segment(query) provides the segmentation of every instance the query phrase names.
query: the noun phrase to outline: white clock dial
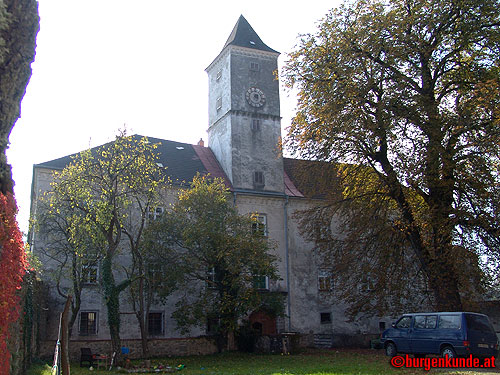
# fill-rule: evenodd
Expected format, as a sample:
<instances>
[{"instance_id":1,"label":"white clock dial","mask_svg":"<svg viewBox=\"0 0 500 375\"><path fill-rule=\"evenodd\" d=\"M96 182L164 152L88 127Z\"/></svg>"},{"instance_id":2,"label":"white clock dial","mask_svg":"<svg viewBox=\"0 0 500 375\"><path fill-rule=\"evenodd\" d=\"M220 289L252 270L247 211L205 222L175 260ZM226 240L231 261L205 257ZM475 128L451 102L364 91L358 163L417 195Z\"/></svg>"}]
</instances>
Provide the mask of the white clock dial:
<instances>
[{"instance_id":1,"label":"white clock dial","mask_svg":"<svg viewBox=\"0 0 500 375\"><path fill-rule=\"evenodd\" d=\"M265 94L260 89L255 87L252 87L247 90L246 95L246 99L248 103L252 106L257 108L261 107L265 104L266 100Z\"/></svg>"}]
</instances>

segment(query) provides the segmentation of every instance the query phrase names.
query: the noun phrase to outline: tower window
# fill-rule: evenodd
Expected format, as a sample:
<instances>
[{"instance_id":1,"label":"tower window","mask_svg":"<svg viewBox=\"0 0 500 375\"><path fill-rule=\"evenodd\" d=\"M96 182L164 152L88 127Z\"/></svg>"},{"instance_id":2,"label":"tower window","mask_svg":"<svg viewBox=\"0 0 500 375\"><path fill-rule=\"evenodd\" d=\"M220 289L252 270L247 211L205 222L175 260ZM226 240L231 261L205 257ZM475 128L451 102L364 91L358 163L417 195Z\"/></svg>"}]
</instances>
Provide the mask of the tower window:
<instances>
[{"instance_id":1,"label":"tower window","mask_svg":"<svg viewBox=\"0 0 500 375\"><path fill-rule=\"evenodd\" d=\"M261 121L257 119L252 119L251 122L251 130L255 132L259 131L260 129Z\"/></svg>"},{"instance_id":2,"label":"tower window","mask_svg":"<svg viewBox=\"0 0 500 375\"><path fill-rule=\"evenodd\" d=\"M256 188L261 188L265 185L264 176L263 172L259 171L255 171L254 174L254 184Z\"/></svg>"},{"instance_id":3,"label":"tower window","mask_svg":"<svg viewBox=\"0 0 500 375\"><path fill-rule=\"evenodd\" d=\"M218 97L216 101L216 107L217 111L221 109L222 105L222 97Z\"/></svg>"},{"instance_id":4,"label":"tower window","mask_svg":"<svg viewBox=\"0 0 500 375\"><path fill-rule=\"evenodd\" d=\"M219 81L222 75L222 71L220 69L217 73L216 78L217 81Z\"/></svg>"},{"instance_id":5,"label":"tower window","mask_svg":"<svg viewBox=\"0 0 500 375\"><path fill-rule=\"evenodd\" d=\"M259 71L260 69L260 65L258 63L252 62L250 64L250 70L253 71Z\"/></svg>"}]
</instances>

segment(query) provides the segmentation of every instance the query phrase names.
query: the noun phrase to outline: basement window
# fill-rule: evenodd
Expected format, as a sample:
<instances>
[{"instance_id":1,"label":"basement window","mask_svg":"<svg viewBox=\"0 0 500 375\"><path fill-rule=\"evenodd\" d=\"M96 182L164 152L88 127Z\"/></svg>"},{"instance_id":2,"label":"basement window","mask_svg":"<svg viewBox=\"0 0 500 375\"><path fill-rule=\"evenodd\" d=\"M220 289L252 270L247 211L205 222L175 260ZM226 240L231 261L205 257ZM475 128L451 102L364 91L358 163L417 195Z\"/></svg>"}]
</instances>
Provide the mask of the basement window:
<instances>
[{"instance_id":1,"label":"basement window","mask_svg":"<svg viewBox=\"0 0 500 375\"><path fill-rule=\"evenodd\" d=\"M331 318L331 314L330 312L326 312L324 313L320 313L320 320L321 324L330 324L332 322Z\"/></svg>"}]
</instances>

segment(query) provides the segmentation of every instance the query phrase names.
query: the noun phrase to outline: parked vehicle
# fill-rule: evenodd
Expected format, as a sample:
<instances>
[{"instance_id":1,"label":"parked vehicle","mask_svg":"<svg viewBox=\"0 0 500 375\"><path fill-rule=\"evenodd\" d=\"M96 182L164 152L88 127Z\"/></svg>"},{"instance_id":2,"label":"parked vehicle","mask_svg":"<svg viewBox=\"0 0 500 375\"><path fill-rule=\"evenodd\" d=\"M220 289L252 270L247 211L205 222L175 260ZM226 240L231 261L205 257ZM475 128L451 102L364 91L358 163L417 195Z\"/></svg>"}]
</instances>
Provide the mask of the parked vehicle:
<instances>
[{"instance_id":1,"label":"parked vehicle","mask_svg":"<svg viewBox=\"0 0 500 375\"><path fill-rule=\"evenodd\" d=\"M427 354L435 354L452 357L473 355L479 357L497 357L499 346L496 334L487 316L482 314L466 312L440 312L436 313L417 313L405 314L388 329L384 330L381 336L381 341L387 356L394 356L399 353L415 354L416 357L423 357Z\"/></svg>"}]
</instances>

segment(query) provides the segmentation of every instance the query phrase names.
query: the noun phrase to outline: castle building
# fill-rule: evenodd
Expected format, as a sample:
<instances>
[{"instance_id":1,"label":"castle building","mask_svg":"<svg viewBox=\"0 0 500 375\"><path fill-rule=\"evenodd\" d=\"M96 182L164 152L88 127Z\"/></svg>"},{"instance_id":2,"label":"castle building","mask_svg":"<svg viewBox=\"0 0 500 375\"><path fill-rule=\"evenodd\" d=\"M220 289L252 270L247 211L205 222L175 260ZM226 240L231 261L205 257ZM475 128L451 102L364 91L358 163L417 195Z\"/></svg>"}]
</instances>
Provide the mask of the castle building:
<instances>
[{"instance_id":1,"label":"castle building","mask_svg":"<svg viewBox=\"0 0 500 375\"><path fill-rule=\"evenodd\" d=\"M365 337L369 334L376 334L385 323L376 318L350 323L345 316L345 306L331 296L331 289L339 287L331 283L331 276L322 266L321 260L314 254L314 244L306 241L301 235L295 213L310 206L313 198L307 194L303 180L296 179L295 167L306 162L283 157L278 146L281 139L281 127L279 85L276 77L278 53L263 42L244 17L240 16L222 50L206 70L209 81L209 105L208 148L201 142L195 145L149 137L150 142L159 143L158 152L160 159L175 185L175 181L189 181L198 173L207 174L224 179L232 194L234 202L241 214L257 212L267 236L278 244L275 250L279 259L278 268L280 279L274 282L265 281L263 288L285 294L285 318L271 319L261 314L253 314L249 319L261 328L263 334L273 335L282 332L296 332L303 335L308 345L327 346L342 345L348 337ZM105 305L97 284L99 269L88 277L89 285L84 291L78 320L75 324L71 340L86 345L105 342L110 338L106 320ZM150 334L158 344L153 345L160 354L193 354L210 352L210 347L190 346L188 337L199 337L207 333L202 330L194 330L186 337L177 332L175 322L171 317L176 301L154 307L148 318ZM43 192L49 190L52 171L64 168L71 160L70 155L58 159L35 165L32 188L32 215L36 215L37 200ZM137 320L129 306L125 302L121 304L122 338L130 347L140 338ZM56 338L58 318L63 302L55 292L51 292L51 312L47 317L46 337L49 343ZM31 240L34 253L41 245L35 235Z\"/></svg>"}]
</instances>

